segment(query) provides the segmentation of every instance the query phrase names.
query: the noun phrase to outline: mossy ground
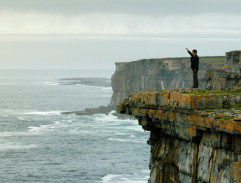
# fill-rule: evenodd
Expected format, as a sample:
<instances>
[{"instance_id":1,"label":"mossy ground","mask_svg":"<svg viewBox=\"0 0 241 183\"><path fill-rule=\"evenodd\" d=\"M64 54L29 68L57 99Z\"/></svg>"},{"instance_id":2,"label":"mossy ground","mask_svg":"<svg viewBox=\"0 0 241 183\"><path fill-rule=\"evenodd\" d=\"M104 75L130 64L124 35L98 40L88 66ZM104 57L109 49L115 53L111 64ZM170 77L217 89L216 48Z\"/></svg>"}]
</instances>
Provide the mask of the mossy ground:
<instances>
[{"instance_id":1,"label":"mossy ground","mask_svg":"<svg viewBox=\"0 0 241 183\"><path fill-rule=\"evenodd\" d=\"M201 95L241 95L241 91L216 91L200 90L196 90L194 91L183 91L180 93L186 94Z\"/></svg>"},{"instance_id":2,"label":"mossy ground","mask_svg":"<svg viewBox=\"0 0 241 183\"><path fill-rule=\"evenodd\" d=\"M235 118L232 116L223 116L225 117L221 117L220 119L229 120Z\"/></svg>"},{"instance_id":3,"label":"mossy ground","mask_svg":"<svg viewBox=\"0 0 241 183\"><path fill-rule=\"evenodd\" d=\"M200 59L200 63L204 63L219 64L223 64L225 60L225 57L223 56L209 56L211 57L205 56L207 57L199 57ZM182 61L188 60L191 58L189 57L181 57L177 58L179 57L175 57L173 58L163 58L166 60L175 60L180 61L184 60Z\"/></svg>"},{"instance_id":4,"label":"mossy ground","mask_svg":"<svg viewBox=\"0 0 241 183\"><path fill-rule=\"evenodd\" d=\"M165 91L161 90L144 90L141 92L152 92L163 93Z\"/></svg>"},{"instance_id":5,"label":"mossy ground","mask_svg":"<svg viewBox=\"0 0 241 183\"><path fill-rule=\"evenodd\" d=\"M237 106L231 107L238 110L241 110L241 105Z\"/></svg>"},{"instance_id":6,"label":"mossy ground","mask_svg":"<svg viewBox=\"0 0 241 183\"><path fill-rule=\"evenodd\" d=\"M201 90L194 90L192 91L180 91L181 94L185 94L200 95L241 95L241 91L217 91ZM161 90L145 90L141 92L155 92L162 93L165 91ZM241 110L241 105L239 106L240 108Z\"/></svg>"}]
</instances>

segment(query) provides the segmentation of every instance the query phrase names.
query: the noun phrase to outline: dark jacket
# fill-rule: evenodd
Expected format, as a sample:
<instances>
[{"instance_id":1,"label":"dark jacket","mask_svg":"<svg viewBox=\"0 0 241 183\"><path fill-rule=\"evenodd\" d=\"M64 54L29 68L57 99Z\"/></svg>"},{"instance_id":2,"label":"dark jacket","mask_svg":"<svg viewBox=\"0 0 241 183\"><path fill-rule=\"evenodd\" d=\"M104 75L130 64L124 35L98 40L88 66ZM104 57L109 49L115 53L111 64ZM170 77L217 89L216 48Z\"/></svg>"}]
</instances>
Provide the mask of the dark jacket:
<instances>
[{"instance_id":1,"label":"dark jacket","mask_svg":"<svg viewBox=\"0 0 241 183\"><path fill-rule=\"evenodd\" d=\"M192 70L197 70L198 72L199 68L199 57L196 55L195 57L189 50L188 52L191 56L191 66Z\"/></svg>"}]
</instances>

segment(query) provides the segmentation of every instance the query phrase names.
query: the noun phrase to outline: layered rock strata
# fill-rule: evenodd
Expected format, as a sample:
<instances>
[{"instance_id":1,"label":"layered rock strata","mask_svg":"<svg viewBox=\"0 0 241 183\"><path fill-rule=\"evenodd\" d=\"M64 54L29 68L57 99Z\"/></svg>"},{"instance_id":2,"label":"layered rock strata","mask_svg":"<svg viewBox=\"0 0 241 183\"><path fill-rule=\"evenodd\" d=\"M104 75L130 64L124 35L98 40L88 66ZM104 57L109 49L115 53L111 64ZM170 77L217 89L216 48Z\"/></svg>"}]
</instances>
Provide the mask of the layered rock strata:
<instances>
[{"instance_id":1,"label":"layered rock strata","mask_svg":"<svg viewBox=\"0 0 241 183\"><path fill-rule=\"evenodd\" d=\"M118 112L134 116L139 120L139 124L146 130L151 131L148 143L151 147L150 168L151 169L149 182L152 183L197 183L219 182L226 183L241 182L241 97L240 92L211 92L195 90L185 90L178 89L174 90L166 90L162 92L141 92L133 93L122 102L117 108Z\"/></svg>"}]
</instances>

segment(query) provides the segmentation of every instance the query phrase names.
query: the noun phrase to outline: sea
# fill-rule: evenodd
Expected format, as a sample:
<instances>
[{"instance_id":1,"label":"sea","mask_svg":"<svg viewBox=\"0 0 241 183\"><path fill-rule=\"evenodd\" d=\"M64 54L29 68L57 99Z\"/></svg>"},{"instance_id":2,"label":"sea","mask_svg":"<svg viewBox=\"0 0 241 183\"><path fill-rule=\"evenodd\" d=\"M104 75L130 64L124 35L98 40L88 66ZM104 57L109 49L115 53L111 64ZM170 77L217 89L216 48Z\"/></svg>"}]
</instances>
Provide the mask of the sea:
<instances>
[{"instance_id":1,"label":"sea","mask_svg":"<svg viewBox=\"0 0 241 183\"><path fill-rule=\"evenodd\" d=\"M61 114L62 112L71 111L79 111L87 108L96 107L109 104L113 92L111 86L111 76L115 70L0 70L0 183L38 183L69 183L73 182L80 183L146 183L149 176L148 163L149 165L150 147L146 144L149 137L149 132L143 130L138 124L138 120L128 119L120 119L113 115L114 111L107 114L101 114L78 116L74 114Z\"/></svg>"}]
</instances>

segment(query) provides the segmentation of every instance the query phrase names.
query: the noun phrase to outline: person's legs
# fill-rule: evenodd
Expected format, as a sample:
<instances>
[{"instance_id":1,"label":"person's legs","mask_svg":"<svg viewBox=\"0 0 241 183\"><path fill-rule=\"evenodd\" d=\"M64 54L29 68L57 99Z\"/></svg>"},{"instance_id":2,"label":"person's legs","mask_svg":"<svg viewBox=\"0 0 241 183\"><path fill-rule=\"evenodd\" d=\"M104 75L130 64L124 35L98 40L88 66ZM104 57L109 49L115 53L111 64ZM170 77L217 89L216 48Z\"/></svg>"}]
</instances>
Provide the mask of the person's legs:
<instances>
[{"instance_id":1,"label":"person's legs","mask_svg":"<svg viewBox=\"0 0 241 183\"><path fill-rule=\"evenodd\" d=\"M193 71L193 88L198 88L198 72L196 71L197 72Z\"/></svg>"}]
</instances>

